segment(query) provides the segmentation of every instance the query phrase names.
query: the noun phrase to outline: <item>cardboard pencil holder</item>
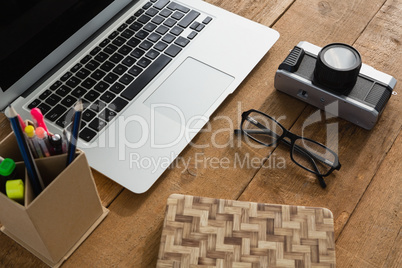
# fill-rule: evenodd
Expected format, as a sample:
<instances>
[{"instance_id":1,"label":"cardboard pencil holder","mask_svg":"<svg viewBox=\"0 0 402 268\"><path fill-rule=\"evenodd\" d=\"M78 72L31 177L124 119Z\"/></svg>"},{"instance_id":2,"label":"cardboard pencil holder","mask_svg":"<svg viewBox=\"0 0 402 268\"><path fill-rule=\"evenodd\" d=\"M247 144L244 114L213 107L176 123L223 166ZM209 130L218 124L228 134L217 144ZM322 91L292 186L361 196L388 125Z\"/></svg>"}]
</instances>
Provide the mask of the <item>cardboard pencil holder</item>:
<instances>
[{"instance_id":1,"label":"cardboard pencil holder","mask_svg":"<svg viewBox=\"0 0 402 268\"><path fill-rule=\"evenodd\" d=\"M4 193L0 193L0 215L1 231L13 239L50 266L57 267L61 265L101 222L106 216L108 212L101 204L91 171L84 152L77 150L77 155L73 162L66 168L66 154L48 157L35 160L41 176L46 187L36 198L34 196L14 134L12 133L0 143L0 155L15 160L18 175L24 177L25 189L25 195L24 204L18 203L8 198Z\"/></svg>"}]
</instances>

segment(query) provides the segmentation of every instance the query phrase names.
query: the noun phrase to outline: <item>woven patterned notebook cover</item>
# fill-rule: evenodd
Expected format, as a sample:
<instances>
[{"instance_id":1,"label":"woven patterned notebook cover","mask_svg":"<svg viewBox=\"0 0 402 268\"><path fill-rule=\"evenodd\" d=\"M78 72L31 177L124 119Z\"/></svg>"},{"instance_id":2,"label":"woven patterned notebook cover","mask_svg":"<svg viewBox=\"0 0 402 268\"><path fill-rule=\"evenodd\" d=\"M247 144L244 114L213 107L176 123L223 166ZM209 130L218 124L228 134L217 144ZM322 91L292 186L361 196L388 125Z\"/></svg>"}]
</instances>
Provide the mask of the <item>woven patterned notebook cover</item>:
<instances>
[{"instance_id":1,"label":"woven patterned notebook cover","mask_svg":"<svg viewBox=\"0 0 402 268\"><path fill-rule=\"evenodd\" d=\"M175 194L168 199L159 252L157 267L248 267L252 268L263 267L335 267L335 243L334 238L333 215L329 209L298 206L264 204L250 202L226 200Z\"/></svg>"}]
</instances>

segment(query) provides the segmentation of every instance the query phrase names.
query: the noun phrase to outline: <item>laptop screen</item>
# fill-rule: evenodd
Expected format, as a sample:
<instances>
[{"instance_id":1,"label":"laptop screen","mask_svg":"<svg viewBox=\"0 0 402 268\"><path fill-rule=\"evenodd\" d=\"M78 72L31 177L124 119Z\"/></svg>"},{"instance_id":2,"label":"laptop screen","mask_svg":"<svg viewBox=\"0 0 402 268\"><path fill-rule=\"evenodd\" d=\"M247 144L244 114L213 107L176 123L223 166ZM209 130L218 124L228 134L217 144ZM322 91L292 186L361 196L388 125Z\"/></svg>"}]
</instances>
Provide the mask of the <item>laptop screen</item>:
<instances>
[{"instance_id":1,"label":"laptop screen","mask_svg":"<svg viewBox=\"0 0 402 268\"><path fill-rule=\"evenodd\" d=\"M112 2L112 0L12 0L0 1L0 35L2 40L0 43L0 86L4 91L17 81L28 71L62 43Z\"/></svg>"}]
</instances>

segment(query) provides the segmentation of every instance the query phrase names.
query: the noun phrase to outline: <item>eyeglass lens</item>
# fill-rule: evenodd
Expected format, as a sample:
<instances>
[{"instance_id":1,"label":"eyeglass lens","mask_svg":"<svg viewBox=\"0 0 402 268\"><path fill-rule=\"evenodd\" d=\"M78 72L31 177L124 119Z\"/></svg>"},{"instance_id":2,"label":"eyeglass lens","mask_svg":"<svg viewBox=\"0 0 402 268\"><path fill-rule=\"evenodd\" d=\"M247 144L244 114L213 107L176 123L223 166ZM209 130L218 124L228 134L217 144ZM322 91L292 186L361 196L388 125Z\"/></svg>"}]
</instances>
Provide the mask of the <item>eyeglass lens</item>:
<instances>
[{"instance_id":1,"label":"eyeglass lens","mask_svg":"<svg viewBox=\"0 0 402 268\"><path fill-rule=\"evenodd\" d=\"M283 129L279 126L277 122L273 120L266 116L256 112L251 112L248 116L243 122L242 129L249 136L268 146L274 144L283 133Z\"/></svg>"},{"instance_id":2,"label":"eyeglass lens","mask_svg":"<svg viewBox=\"0 0 402 268\"><path fill-rule=\"evenodd\" d=\"M329 172L332 167L334 167L336 158L333 152L326 147L318 143L316 143L306 139L297 139L294 144L292 151L292 156L294 161L300 165L308 169L313 172L317 172L323 175Z\"/></svg>"},{"instance_id":3,"label":"eyeglass lens","mask_svg":"<svg viewBox=\"0 0 402 268\"><path fill-rule=\"evenodd\" d=\"M292 148L291 155L292 159L301 166L309 170L314 173L318 173L325 176L335 165L336 157L333 152L323 145L310 140L302 138L296 139ZM256 112L251 112L243 121L242 126L242 130L250 137L267 146L271 146L277 142L283 134L284 130L278 123L278 122L263 114Z\"/></svg>"}]
</instances>

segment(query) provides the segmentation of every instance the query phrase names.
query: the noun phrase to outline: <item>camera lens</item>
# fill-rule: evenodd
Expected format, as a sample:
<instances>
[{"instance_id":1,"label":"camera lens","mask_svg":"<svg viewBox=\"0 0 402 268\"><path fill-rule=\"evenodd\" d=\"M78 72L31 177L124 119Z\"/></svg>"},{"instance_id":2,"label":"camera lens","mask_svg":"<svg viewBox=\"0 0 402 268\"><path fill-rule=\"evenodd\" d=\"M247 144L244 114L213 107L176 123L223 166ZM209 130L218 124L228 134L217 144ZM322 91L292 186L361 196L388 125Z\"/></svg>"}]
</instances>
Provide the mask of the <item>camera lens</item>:
<instances>
[{"instance_id":1,"label":"camera lens","mask_svg":"<svg viewBox=\"0 0 402 268\"><path fill-rule=\"evenodd\" d=\"M320 51L318 55L314 72L314 83L321 85L334 91L340 94L347 94L355 85L362 63L360 55L358 51L347 44L335 43L326 46Z\"/></svg>"}]
</instances>

